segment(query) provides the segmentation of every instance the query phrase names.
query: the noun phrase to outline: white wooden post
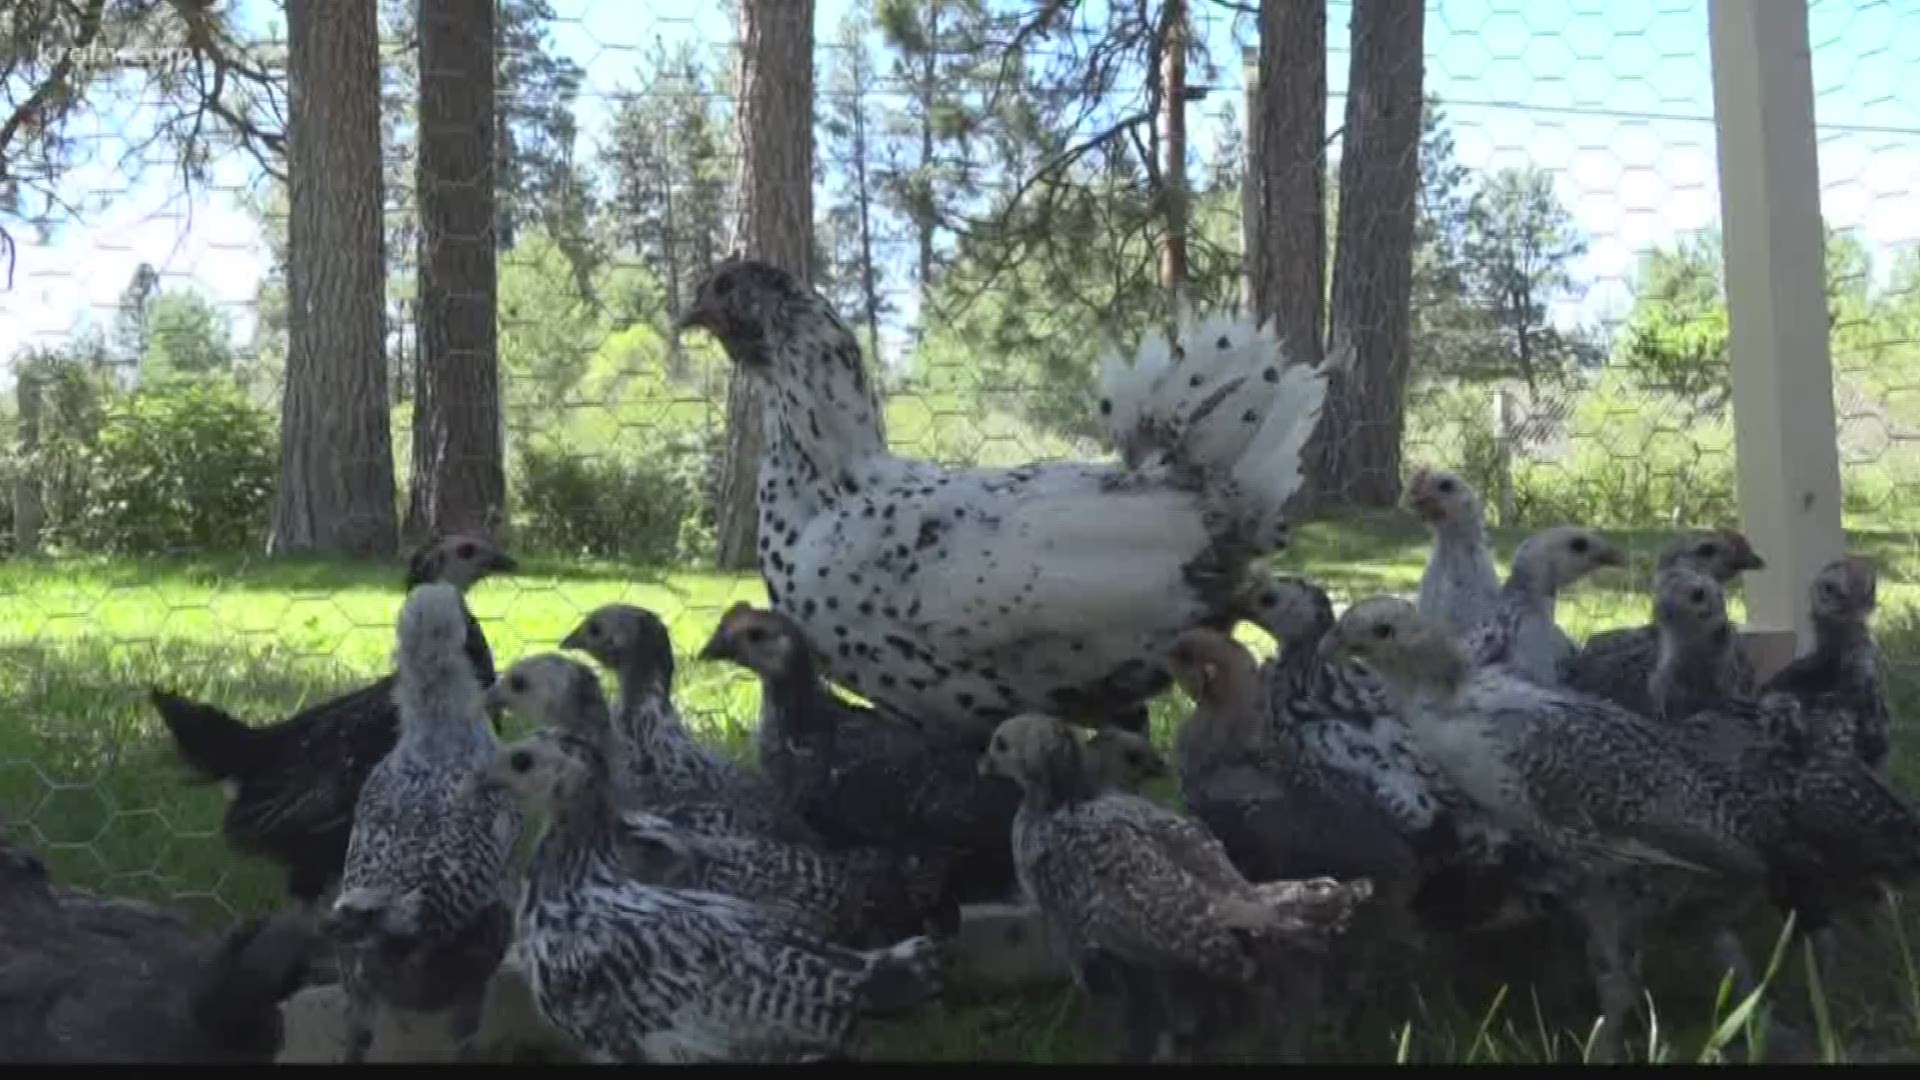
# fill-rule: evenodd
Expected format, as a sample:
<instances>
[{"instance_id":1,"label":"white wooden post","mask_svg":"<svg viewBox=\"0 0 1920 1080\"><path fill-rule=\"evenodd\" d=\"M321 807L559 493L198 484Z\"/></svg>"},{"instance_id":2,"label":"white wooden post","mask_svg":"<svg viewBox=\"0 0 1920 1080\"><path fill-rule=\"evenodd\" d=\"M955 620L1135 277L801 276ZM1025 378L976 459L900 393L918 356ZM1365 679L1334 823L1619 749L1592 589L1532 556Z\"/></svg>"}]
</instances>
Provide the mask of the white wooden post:
<instances>
[{"instance_id":1,"label":"white wooden post","mask_svg":"<svg viewBox=\"0 0 1920 1080\"><path fill-rule=\"evenodd\" d=\"M1762 678L1811 635L1806 592L1818 568L1842 553L1841 497L1824 283L1823 246L1806 0L1711 0L1709 10L1739 492L1744 529L1768 567L1747 577L1745 592L1756 665Z\"/></svg>"}]
</instances>

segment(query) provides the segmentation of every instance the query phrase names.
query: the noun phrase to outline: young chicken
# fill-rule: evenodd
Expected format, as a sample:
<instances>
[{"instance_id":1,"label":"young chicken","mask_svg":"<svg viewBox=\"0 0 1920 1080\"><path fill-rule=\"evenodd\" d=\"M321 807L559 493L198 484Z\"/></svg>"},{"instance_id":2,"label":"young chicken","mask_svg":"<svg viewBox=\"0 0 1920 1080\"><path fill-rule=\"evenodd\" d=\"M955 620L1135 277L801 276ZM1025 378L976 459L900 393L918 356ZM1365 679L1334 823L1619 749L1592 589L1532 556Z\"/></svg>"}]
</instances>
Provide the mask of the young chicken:
<instances>
[{"instance_id":1,"label":"young chicken","mask_svg":"<svg viewBox=\"0 0 1920 1080\"><path fill-rule=\"evenodd\" d=\"M326 922L331 937L343 947L342 976L348 999L348 1063L360 1063L371 1043L379 1005L417 1012L451 1011L463 1057L472 1053L490 976L504 955L513 931L506 864L521 829L520 810L506 793L480 783L497 744L483 708L481 687L463 652L467 632L465 607L456 588L435 582L411 592L399 617L395 693L401 734L393 750L372 769L358 800L339 893Z\"/></svg>"},{"instance_id":2,"label":"young chicken","mask_svg":"<svg viewBox=\"0 0 1920 1080\"><path fill-rule=\"evenodd\" d=\"M1119 989L1128 1018L1130 1058L1147 1059L1168 1034L1166 1013L1178 997L1251 993L1301 958L1324 949L1329 938L1345 929L1355 908L1371 895L1370 881L1338 883L1328 879L1251 884L1236 870L1221 846L1201 825L1132 794L1090 787L1080 739L1059 719L1027 713L1000 724L979 764L980 770L1012 779L1024 793L1011 833L1019 880L1068 956L1079 984L1090 992Z\"/></svg>"},{"instance_id":3,"label":"young chicken","mask_svg":"<svg viewBox=\"0 0 1920 1080\"><path fill-rule=\"evenodd\" d=\"M812 833L781 815L778 791L766 778L696 739L684 724L671 692L676 667L670 638L664 624L650 611L627 604L609 604L592 611L561 643L562 648L582 651L615 674L620 692L611 743L605 743L620 797L650 808L668 804L724 804L752 815L754 831L802 843L813 839Z\"/></svg>"},{"instance_id":4,"label":"young chicken","mask_svg":"<svg viewBox=\"0 0 1920 1080\"><path fill-rule=\"evenodd\" d=\"M1589 530L1562 525L1533 534L1518 547L1495 611L1463 638L1466 658L1476 665L1503 664L1520 677L1545 687L1557 686L1559 664L1576 651L1574 645L1554 620L1558 593L1598 568L1624 566L1626 557L1619 548Z\"/></svg>"},{"instance_id":5,"label":"young chicken","mask_svg":"<svg viewBox=\"0 0 1920 1080\"><path fill-rule=\"evenodd\" d=\"M977 774L978 745L942 729L925 730L909 721L844 701L820 678L798 623L776 612L739 603L726 610L700 657L737 663L759 677L762 689L757 744L761 768L791 807L830 844L841 847L872 845L902 852L957 859L953 889L967 901L1004 895L1013 881L1008 831L1019 801L1018 790L1008 781Z\"/></svg>"},{"instance_id":6,"label":"young chicken","mask_svg":"<svg viewBox=\"0 0 1920 1080\"><path fill-rule=\"evenodd\" d=\"M1605 698L1642 715L1652 715L1648 679L1659 656L1660 634L1656 624L1598 632L1588 637L1577 654L1559 664L1563 686ZM1657 562L1656 574L1679 567L1707 577L1724 589L1747 571L1764 568L1764 562L1741 533L1730 529L1685 533L1663 550ZM1731 662L1729 692L1745 696L1754 692L1752 662L1745 645L1736 639Z\"/></svg>"},{"instance_id":7,"label":"young chicken","mask_svg":"<svg viewBox=\"0 0 1920 1080\"><path fill-rule=\"evenodd\" d=\"M1655 607L1659 652L1648 682L1649 715L1662 721L1677 722L1738 695L1735 658L1738 654L1721 587L1712 578L1677 565L1659 573L1655 582Z\"/></svg>"},{"instance_id":8,"label":"young chicken","mask_svg":"<svg viewBox=\"0 0 1920 1080\"><path fill-rule=\"evenodd\" d=\"M287 868L287 892L301 906L316 907L337 881L345 858L355 802L370 770L393 748L400 732L394 699L395 676L391 676L310 707L281 722L252 728L219 708L152 687L150 697L172 736L181 759L202 778L221 781L229 796L221 828L228 843L240 851L265 857ZM481 537L457 534L421 547L409 560L404 584L408 590L433 581L464 591L489 575L515 571L515 561ZM493 657L479 623L466 611L466 657L482 687L494 681Z\"/></svg>"},{"instance_id":9,"label":"young chicken","mask_svg":"<svg viewBox=\"0 0 1920 1080\"><path fill-rule=\"evenodd\" d=\"M1765 684L1764 692L1787 694L1807 708L1832 715L1861 760L1884 775L1890 744L1890 711L1869 623L1877 601L1877 571L1871 562L1860 556L1845 556L1822 567L1809 588L1815 644L1812 651L1783 667Z\"/></svg>"},{"instance_id":10,"label":"young chicken","mask_svg":"<svg viewBox=\"0 0 1920 1080\"><path fill-rule=\"evenodd\" d=\"M1679 733L1597 698L1534 684L1498 667L1472 666L1450 635L1421 619L1411 603L1381 596L1353 605L1322 644L1330 654L1359 660L1375 671L1424 750L1470 799L1501 821L1530 834L1579 875L1568 898L1585 927L1603 1018L1595 1050L1608 1059L1624 1053L1623 1024L1641 997L1637 971L1642 921L1640 870L1681 870L1687 880L1736 894L1754 889L1766 875L1752 798L1733 773L1710 762Z\"/></svg>"},{"instance_id":11,"label":"young chicken","mask_svg":"<svg viewBox=\"0 0 1920 1080\"><path fill-rule=\"evenodd\" d=\"M1421 468L1409 479L1402 502L1423 520L1433 537L1434 546L1420 583L1418 606L1421 616L1458 635L1467 633L1492 615L1498 604L1502 587L1486 539L1482 505L1479 495L1465 479L1451 471Z\"/></svg>"},{"instance_id":12,"label":"young chicken","mask_svg":"<svg viewBox=\"0 0 1920 1080\"><path fill-rule=\"evenodd\" d=\"M895 942L933 925L946 933L958 927L959 910L945 899L946 864L871 848L832 852L758 836L705 833L643 809L629 809L620 813L621 846L630 870L644 883L721 892L780 908L799 925L827 939L853 946ZM574 733L593 729L583 714L606 714L606 705L597 677L585 666L554 652L527 657L512 664L488 694L493 704L544 726L549 736L600 744Z\"/></svg>"},{"instance_id":13,"label":"young chicken","mask_svg":"<svg viewBox=\"0 0 1920 1080\"><path fill-rule=\"evenodd\" d=\"M881 950L856 951L824 942L763 905L713 892L650 885L634 879L622 848L626 829L613 805L605 759L584 739L531 738L501 749L490 776L546 815L548 823L531 861L517 919L528 982L539 1014L603 1062L658 1063L807 1061L843 1057L860 1017L900 1015L940 993L941 954L933 940L917 936Z\"/></svg>"},{"instance_id":14,"label":"young chicken","mask_svg":"<svg viewBox=\"0 0 1920 1080\"><path fill-rule=\"evenodd\" d=\"M1245 317L1188 318L1173 339L1150 337L1132 365L1111 361L1102 368L1101 418L1121 463L1049 462L1009 468L952 468L895 455L886 448L879 403L855 336L826 300L786 271L759 261L728 260L715 267L698 286L681 324L711 331L736 366L764 388L765 442L758 473L759 565L772 607L800 623L825 675L893 712L977 736L1016 712L1039 708L1091 725L1144 722L1145 702L1168 685L1157 656L1175 633L1195 625L1223 625L1249 566L1286 543L1285 504L1300 484L1301 447L1317 425L1326 374L1282 355L1276 335Z\"/></svg>"}]
</instances>

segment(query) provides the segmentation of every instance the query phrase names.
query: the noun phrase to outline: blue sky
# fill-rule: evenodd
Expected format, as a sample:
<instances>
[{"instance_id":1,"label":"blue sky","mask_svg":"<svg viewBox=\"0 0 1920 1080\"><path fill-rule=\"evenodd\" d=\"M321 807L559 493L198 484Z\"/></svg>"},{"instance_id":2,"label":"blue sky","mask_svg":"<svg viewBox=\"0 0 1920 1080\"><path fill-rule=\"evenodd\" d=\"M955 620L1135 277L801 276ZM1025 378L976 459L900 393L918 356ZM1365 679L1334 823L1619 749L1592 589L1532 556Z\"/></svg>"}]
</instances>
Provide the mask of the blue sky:
<instances>
[{"instance_id":1,"label":"blue sky","mask_svg":"<svg viewBox=\"0 0 1920 1080\"><path fill-rule=\"evenodd\" d=\"M1532 164L1554 172L1559 193L1588 237L1589 252L1578 271L1585 292L1555 312L1562 321L1617 317L1628 303L1626 282L1639 252L1716 221L1718 210L1706 0L1428 0L1427 87L1446 103L1461 163L1477 170ZM58 230L46 245L22 235L12 291L0 292L0 364L23 343L59 339L87 321L110 323L118 294L142 260L159 267L169 288L191 284L231 307L240 330L251 324L247 306L267 260L261 238L231 196L251 178L239 160L220 163L215 186L188 203L177 196L164 167L130 181L118 164L124 132L137 126L124 102L88 118L90 158L69 179L68 190L99 194L103 208ZM1884 266L1894 252L1920 243L1920 4L1882 0L1814 0L1809 11L1824 210L1833 225L1855 230ZM597 145L614 95L635 85L639 64L652 43L693 37L723 49L733 34L719 5L707 0L555 0L554 43L587 71L581 112L583 151ZM1208 0L1193 0L1224 97L1238 103L1241 85L1238 40L1250 40L1251 26ZM1329 17L1330 130L1340 124L1347 65L1347 3L1334 2ZM831 41L850 0L818 0L816 38ZM1204 166L1217 128L1209 101L1196 114L1195 152ZM257 26L267 4L243 0Z\"/></svg>"}]
</instances>

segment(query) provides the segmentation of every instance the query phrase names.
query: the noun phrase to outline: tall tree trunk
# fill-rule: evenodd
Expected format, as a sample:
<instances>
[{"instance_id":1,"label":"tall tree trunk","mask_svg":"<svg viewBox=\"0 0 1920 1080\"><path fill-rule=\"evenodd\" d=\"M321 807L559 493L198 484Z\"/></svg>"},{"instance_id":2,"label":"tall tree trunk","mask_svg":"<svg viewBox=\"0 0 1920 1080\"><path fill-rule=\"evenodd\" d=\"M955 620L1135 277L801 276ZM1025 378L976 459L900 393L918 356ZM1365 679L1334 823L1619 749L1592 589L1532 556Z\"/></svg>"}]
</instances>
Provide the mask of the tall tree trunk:
<instances>
[{"instance_id":1,"label":"tall tree trunk","mask_svg":"<svg viewBox=\"0 0 1920 1080\"><path fill-rule=\"evenodd\" d=\"M399 548L383 332L384 287L377 0L287 0L289 88L288 352L282 406L280 479L268 548L272 553L307 552L365 557L391 557Z\"/></svg>"},{"instance_id":2,"label":"tall tree trunk","mask_svg":"<svg viewBox=\"0 0 1920 1080\"><path fill-rule=\"evenodd\" d=\"M865 126L865 67L863 63L854 69L859 82L854 91L853 114L854 161L861 261L861 282L864 316L869 334L870 348L879 350L878 311L879 304L871 227L871 193L868 164L868 145Z\"/></svg>"},{"instance_id":3,"label":"tall tree trunk","mask_svg":"<svg viewBox=\"0 0 1920 1080\"><path fill-rule=\"evenodd\" d=\"M811 271L813 86L813 0L740 0L740 62L737 94L740 159L738 247L744 255L776 264L809 284ZM735 369L728 387L728 436L716 507L717 561L722 569L746 569L756 563L758 469L763 444L760 393L752 378Z\"/></svg>"},{"instance_id":4,"label":"tall tree trunk","mask_svg":"<svg viewBox=\"0 0 1920 1080\"><path fill-rule=\"evenodd\" d=\"M935 142L934 115L939 90L938 73L941 5L937 2L926 5L926 45L919 90L921 110L920 135L920 164L923 193L930 193ZM918 209L916 225L918 244L917 282L920 311L930 311L934 253L933 201L929 196ZM923 332L922 326L916 325L916 341Z\"/></svg>"},{"instance_id":5,"label":"tall tree trunk","mask_svg":"<svg viewBox=\"0 0 1920 1080\"><path fill-rule=\"evenodd\" d=\"M420 139L416 181L421 226L419 234L419 358L417 362L408 532L417 541L455 531L493 531L503 523L506 506L497 346L494 145L494 0L418 0Z\"/></svg>"},{"instance_id":6,"label":"tall tree trunk","mask_svg":"<svg viewBox=\"0 0 1920 1080\"><path fill-rule=\"evenodd\" d=\"M1408 375L1413 234L1417 206L1418 148L1422 109L1424 5L1397 0L1354 0L1351 12L1351 62L1339 185L1337 248L1334 260L1329 353L1343 362L1331 378L1315 475L1317 494L1327 502L1373 507L1391 507L1399 498L1401 451Z\"/></svg>"},{"instance_id":7,"label":"tall tree trunk","mask_svg":"<svg viewBox=\"0 0 1920 1080\"><path fill-rule=\"evenodd\" d=\"M1161 30L1160 51L1160 73L1164 154L1161 195L1164 202L1166 234L1162 252L1162 286L1176 303L1184 294L1188 280L1186 144L1186 77L1187 19L1186 0L1166 0Z\"/></svg>"},{"instance_id":8,"label":"tall tree trunk","mask_svg":"<svg viewBox=\"0 0 1920 1080\"><path fill-rule=\"evenodd\" d=\"M1244 224L1252 307L1261 319L1269 319L1291 356L1315 364L1323 357L1323 328L1326 299L1325 138L1327 98L1326 12L1323 0L1263 0L1259 16L1260 45L1255 90L1248 103L1248 206Z\"/></svg>"}]
</instances>

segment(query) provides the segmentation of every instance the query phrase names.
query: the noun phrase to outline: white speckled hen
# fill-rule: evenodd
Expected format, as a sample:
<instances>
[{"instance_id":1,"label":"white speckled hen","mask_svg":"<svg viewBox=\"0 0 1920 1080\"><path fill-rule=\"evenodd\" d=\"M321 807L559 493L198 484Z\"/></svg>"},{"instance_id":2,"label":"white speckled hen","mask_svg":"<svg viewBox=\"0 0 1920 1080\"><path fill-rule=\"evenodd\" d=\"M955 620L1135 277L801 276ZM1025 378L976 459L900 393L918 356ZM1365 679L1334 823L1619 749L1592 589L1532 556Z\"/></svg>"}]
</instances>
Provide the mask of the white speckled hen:
<instances>
[{"instance_id":1,"label":"white speckled hen","mask_svg":"<svg viewBox=\"0 0 1920 1080\"><path fill-rule=\"evenodd\" d=\"M1233 317L1190 319L1176 341L1150 338L1131 366L1112 359L1102 369L1101 419L1123 463L1050 462L1010 468L954 468L896 456L885 445L877 393L853 333L824 299L785 271L761 262L729 260L713 269L699 287L683 321L714 333L736 365L764 387L765 445L758 476L759 563L772 607L802 624L826 676L901 715L981 734L1016 711L1043 710L1092 726L1113 723L1144 730L1147 700L1168 686L1156 658L1175 633L1194 625L1231 625L1230 605L1252 561L1285 546L1284 505L1300 484L1300 448L1318 423L1325 375L1283 356L1273 333Z\"/></svg>"},{"instance_id":2,"label":"white speckled hen","mask_svg":"<svg viewBox=\"0 0 1920 1080\"><path fill-rule=\"evenodd\" d=\"M462 1056L472 1054L489 980L513 936L507 861L521 831L521 810L508 794L482 782L497 744L483 708L482 689L463 653L467 630L464 607L452 586L428 583L411 592L399 617L395 693L401 734L393 750L374 767L359 795L340 890L327 919L328 932L342 947L342 977L348 1000L348 1063L360 1063L371 1043L380 1005L412 1012L450 1012Z\"/></svg>"},{"instance_id":3,"label":"white speckled hen","mask_svg":"<svg viewBox=\"0 0 1920 1080\"><path fill-rule=\"evenodd\" d=\"M1402 503L1420 517L1432 535L1434 545L1420 583L1418 606L1421 616L1457 635L1467 633L1491 616L1499 603L1501 584L1486 539L1482 504L1478 493L1456 472L1421 468L1408 480Z\"/></svg>"},{"instance_id":4,"label":"white speckled hen","mask_svg":"<svg viewBox=\"0 0 1920 1080\"><path fill-rule=\"evenodd\" d=\"M858 1018L900 1014L925 1003L940 991L942 954L931 938L912 937L886 949L864 952L826 943L761 904L713 892L653 886L634 879L622 850L624 829L611 797L605 761L591 743L568 739L566 754L538 754L521 745L498 754L492 776L549 816L531 863L517 918L529 985L540 1015L604 1062L662 1063L803 1061L845 1057Z\"/></svg>"},{"instance_id":5,"label":"white speckled hen","mask_svg":"<svg viewBox=\"0 0 1920 1080\"><path fill-rule=\"evenodd\" d=\"M1560 678L1565 687L1600 696L1644 715L1654 715L1654 706L1648 697L1648 678L1659 655L1659 632L1655 622L1643 626L1603 631L1589 636L1577 654L1560 663ZM1686 533L1664 549L1656 564L1656 590L1659 573L1676 567L1707 576L1723 589L1745 572L1764 568L1764 560L1756 553L1742 533L1729 529ZM1736 641L1732 655L1731 690L1744 696L1754 690L1752 660L1744 644Z\"/></svg>"},{"instance_id":6,"label":"white speckled hen","mask_svg":"<svg viewBox=\"0 0 1920 1080\"><path fill-rule=\"evenodd\" d=\"M252 728L217 707L153 687L149 697L170 730L181 759L202 778L221 781L230 798L221 824L226 841L238 850L270 859L286 867L288 892L296 902L315 907L339 877L346 852L355 802L369 772L398 739L398 720L393 697L394 675L371 684L309 707L279 723ZM440 581L464 591L489 574L514 571L516 562L482 538L457 534L420 548L409 561L405 588ZM467 659L483 687L494 679L493 657L478 622L467 612Z\"/></svg>"},{"instance_id":7,"label":"white speckled hen","mask_svg":"<svg viewBox=\"0 0 1920 1080\"><path fill-rule=\"evenodd\" d=\"M1081 742L1061 720L1027 713L999 725L978 767L1018 782L1024 797L1013 826L1013 847L1021 887L1038 907L1085 991L1119 990L1129 1019L1128 1057L1147 1058L1169 1034L1166 1014L1178 996L1196 1000L1225 994L1252 995L1293 965L1325 949L1329 939L1347 926L1355 909L1371 895L1371 882L1326 879L1251 884L1236 870L1221 845L1202 825L1130 793L1094 790L1088 783Z\"/></svg>"},{"instance_id":8,"label":"white speckled hen","mask_svg":"<svg viewBox=\"0 0 1920 1080\"><path fill-rule=\"evenodd\" d=\"M758 836L716 834L681 825L660 814L638 809L621 812L623 850L635 875L646 883L721 892L780 906L810 931L846 945L890 944L933 925L945 933L957 929L958 908L945 901L946 863L923 855L896 853L867 848L833 852ZM555 740L573 740L599 747L599 741L573 734L594 726L578 718L584 714L606 714L606 704L597 678L589 668L554 652L525 658L510 666L488 694L490 702L547 727L536 739L518 744L539 756L571 752L567 745L546 745Z\"/></svg>"},{"instance_id":9,"label":"white speckled hen","mask_svg":"<svg viewBox=\"0 0 1920 1080\"><path fill-rule=\"evenodd\" d=\"M1517 549L1495 611L1462 638L1466 658L1475 665L1503 665L1519 677L1547 688L1558 684L1560 663L1577 652L1575 646L1555 620L1558 593L1598 568L1625 566L1624 552L1595 532L1570 526L1546 529L1527 538Z\"/></svg>"},{"instance_id":10,"label":"white speckled hen","mask_svg":"<svg viewBox=\"0 0 1920 1080\"><path fill-rule=\"evenodd\" d=\"M1810 710L1841 718L1843 730L1836 731L1871 768L1884 773L1890 746L1890 711L1869 622L1877 602L1877 571L1869 559L1848 555L1823 566L1809 588L1815 642L1812 652L1789 663L1767 681L1763 692L1787 694Z\"/></svg>"},{"instance_id":11,"label":"white speckled hen","mask_svg":"<svg viewBox=\"0 0 1920 1080\"><path fill-rule=\"evenodd\" d=\"M1645 912L1636 910L1642 871L1678 870L1738 893L1759 885L1767 869L1759 844L1765 807L1756 804L1735 775L1692 749L1681 733L1600 699L1534 684L1498 667L1473 667L1450 636L1420 619L1411 603L1383 597L1358 602L1344 614L1324 644L1330 652L1359 660L1374 669L1423 749L1474 802L1511 827L1526 831L1582 877L1569 900L1586 929L1603 1021L1595 1052L1610 1059L1624 1052L1623 1023L1639 1000L1638 941Z\"/></svg>"},{"instance_id":12,"label":"white speckled hen","mask_svg":"<svg viewBox=\"0 0 1920 1080\"><path fill-rule=\"evenodd\" d=\"M609 604L593 611L561 643L561 647L585 652L616 675L621 695L609 726L598 712L581 712L570 721L592 725L589 734L611 761L617 799L622 805L642 807L699 831L760 835L806 844L820 839L800 818L785 811L777 788L762 775L698 740L686 727L671 693L676 666L669 634L656 614L633 605Z\"/></svg>"}]
</instances>

